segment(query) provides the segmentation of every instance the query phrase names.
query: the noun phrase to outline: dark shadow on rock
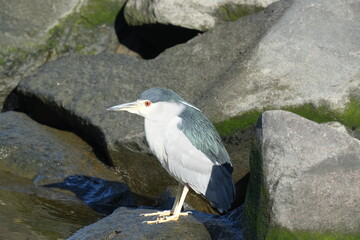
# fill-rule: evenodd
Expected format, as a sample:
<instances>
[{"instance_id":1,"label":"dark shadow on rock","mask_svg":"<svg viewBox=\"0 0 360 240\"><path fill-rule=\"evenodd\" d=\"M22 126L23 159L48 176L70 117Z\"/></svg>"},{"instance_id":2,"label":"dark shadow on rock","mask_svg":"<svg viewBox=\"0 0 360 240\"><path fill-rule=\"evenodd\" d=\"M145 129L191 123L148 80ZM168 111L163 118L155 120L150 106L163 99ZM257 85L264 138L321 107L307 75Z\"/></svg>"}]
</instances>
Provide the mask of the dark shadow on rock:
<instances>
[{"instance_id":1,"label":"dark shadow on rock","mask_svg":"<svg viewBox=\"0 0 360 240\"><path fill-rule=\"evenodd\" d=\"M212 239L243 239L244 219L244 206L242 205L230 211L223 215L218 215L208 214L201 212L196 211L192 211L192 215L200 222L204 225L210 234Z\"/></svg>"},{"instance_id":2,"label":"dark shadow on rock","mask_svg":"<svg viewBox=\"0 0 360 240\"><path fill-rule=\"evenodd\" d=\"M16 89L6 98L2 111L2 112L9 111L16 111L25 113L34 120L42 124L61 130L70 131L76 134L91 146L97 158L109 166L114 166L109 156L108 150L105 141L105 137L103 133L100 129L89 122L76 115L73 114L67 110L60 107L54 102L48 102L44 103L41 99L33 96L26 96L18 93Z\"/></svg>"},{"instance_id":3,"label":"dark shadow on rock","mask_svg":"<svg viewBox=\"0 0 360 240\"><path fill-rule=\"evenodd\" d=\"M166 49L179 44L184 43L201 33L203 33L197 30L188 29L176 26L171 25L157 24L153 24L138 26L129 26L125 19L124 14L124 8L118 14L115 21L115 28L116 34L120 43L126 46L126 47L139 54L145 59L151 59L157 56Z\"/></svg>"},{"instance_id":4,"label":"dark shadow on rock","mask_svg":"<svg viewBox=\"0 0 360 240\"><path fill-rule=\"evenodd\" d=\"M18 109L20 108L19 103L20 103L18 95L16 93L16 89L14 89L6 98L3 105L1 109L1 113L2 112L10 111L14 109Z\"/></svg>"},{"instance_id":5,"label":"dark shadow on rock","mask_svg":"<svg viewBox=\"0 0 360 240\"><path fill-rule=\"evenodd\" d=\"M94 210L102 214L107 215L111 214L115 209L121 206L131 207L135 207L136 205L134 198L128 186L124 183L104 180L98 178L80 175L72 175L65 178L63 182L56 183L43 185L43 187L53 188L57 188L70 191L76 194L77 197Z\"/></svg>"},{"instance_id":6,"label":"dark shadow on rock","mask_svg":"<svg viewBox=\"0 0 360 240\"><path fill-rule=\"evenodd\" d=\"M249 183L247 187L247 196L246 200L244 204L245 211L244 212L244 220L246 223L244 230L244 234L247 239L266 239L266 232L267 231L263 230L268 228L268 220L270 217L268 211L264 211L265 208L259 210L259 206L265 206L269 201L268 194L264 194L265 189L262 189L262 185L264 181L264 177L262 173L263 165L261 154L258 144L254 144L251 153L249 161L250 162L251 174L249 179ZM256 129L262 129L262 116L260 116L257 122ZM257 139L262 138L262 136L258 136ZM262 229L257 229L260 225ZM260 132L261 131L257 131L257 136Z\"/></svg>"},{"instance_id":7,"label":"dark shadow on rock","mask_svg":"<svg viewBox=\"0 0 360 240\"><path fill-rule=\"evenodd\" d=\"M250 173L249 173L245 175L245 176L235 183L235 187L236 195L235 200L232 204L232 209L236 208L243 204L245 201L247 189L248 184L250 177Z\"/></svg>"}]
</instances>

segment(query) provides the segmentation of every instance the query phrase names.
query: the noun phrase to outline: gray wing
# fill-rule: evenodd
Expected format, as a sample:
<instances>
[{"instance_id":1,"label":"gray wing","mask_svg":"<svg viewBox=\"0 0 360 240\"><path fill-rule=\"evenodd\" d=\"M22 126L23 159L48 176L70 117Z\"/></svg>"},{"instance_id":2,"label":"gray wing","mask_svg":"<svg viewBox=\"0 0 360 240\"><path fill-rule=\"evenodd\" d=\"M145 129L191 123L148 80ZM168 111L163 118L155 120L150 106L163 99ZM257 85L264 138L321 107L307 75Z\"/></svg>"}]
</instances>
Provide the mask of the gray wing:
<instances>
[{"instance_id":1,"label":"gray wing","mask_svg":"<svg viewBox=\"0 0 360 240\"><path fill-rule=\"evenodd\" d=\"M218 133L213 125L202 112L192 107L186 106L185 110L179 116L182 120L178 127L195 147L203 153L213 164L212 168L209 172L206 189L203 193L204 197L210 201L212 205L218 209L221 212L228 210L235 197L235 192L233 180L231 174L233 170L230 158L224 146ZM192 160L196 162L196 159Z\"/></svg>"},{"instance_id":2,"label":"gray wing","mask_svg":"<svg viewBox=\"0 0 360 240\"><path fill-rule=\"evenodd\" d=\"M230 173L232 173L232 166L230 158L223 144L219 135L214 126L208 118L200 111L192 107L186 106L186 107L179 117L182 118L182 122L177 127L184 133L194 146L205 154L214 164L218 163L225 166Z\"/></svg>"}]
</instances>

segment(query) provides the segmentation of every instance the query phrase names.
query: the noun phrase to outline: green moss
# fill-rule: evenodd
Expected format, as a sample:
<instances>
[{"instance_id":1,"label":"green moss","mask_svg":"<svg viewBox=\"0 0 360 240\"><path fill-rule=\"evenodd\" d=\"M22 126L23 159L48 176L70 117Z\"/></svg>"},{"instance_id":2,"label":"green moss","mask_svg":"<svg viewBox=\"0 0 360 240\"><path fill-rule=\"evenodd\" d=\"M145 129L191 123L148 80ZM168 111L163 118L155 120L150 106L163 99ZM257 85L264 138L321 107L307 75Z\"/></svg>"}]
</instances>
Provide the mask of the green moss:
<instances>
[{"instance_id":1,"label":"green moss","mask_svg":"<svg viewBox=\"0 0 360 240\"><path fill-rule=\"evenodd\" d=\"M114 22L117 15L120 10L124 4L125 1L98 0L89 0L87 5L81 9L81 13L80 13L84 21L83 22L86 26L91 27L98 26L104 24L110 24Z\"/></svg>"},{"instance_id":2,"label":"green moss","mask_svg":"<svg viewBox=\"0 0 360 240\"><path fill-rule=\"evenodd\" d=\"M77 45L75 49L76 51L80 51L84 49L85 47L85 45L79 44L81 45Z\"/></svg>"},{"instance_id":3,"label":"green moss","mask_svg":"<svg viewBox=\"0 0 360 240\"><path fill-rule=\"evenodd\" d=\"M309 103L299 106L290 106L282 108L283 110L287 111L292 112L301 116L308 119L318 123L322 123L331 121L335 121L337 120L334 115L333 113L334 112L329 110L329 108L325 102L321 106L317 107L310 103Z\"/></svg>"},{"instance_id":4,"label":"green moss","mask_svg":"<svg viewBox=\"0 0 360 240\"><path fill-rule=\"evenodd\" d=\"M53 28L49 32L49 36L47 42L40 48L44 52L50 52L56 55L59 55L68 52L80 52L84 54L92 55L96 53L96 50L85 50L89 43L91 43L94 34L91 33L92 29L104 24L110 24L114 23L116 16L126 1L102 0L89 0L80 10L80 12L74 12L63 19ZM82 37L88 33L87 38Z\"/></svg>"},{"instance_id":5,"label":"green moss","mask_svg":"<svg viewBox=\"0 0 360 240\"><path fill-rule=\"evenodd\" d=\"M18 63L26 61L29 55L29 54L33 54L31 52L29 53L28 49L22 48L9 48L2 52L0 54L4 60L3 59L4 64L7 60L5 60L6 57L10 55L11 55L11 60L16 63Z\"/></svg>"},{"instance_id":6,"label":"green moss","mask_svg":"<svg viewBox=\"0 0 360 240\"><path fill-rule=\"evenodd\" d=\"M57 56L71 52L81 55L93 55L99 52L95 48L89 49L93 44L101 41L102 36L99 30L103 24L113 24L118 13L125 3L125 0L89 0L84 3L79 12L75 11L59 21L58 24L48 31L47 36L44 36L36 42L29 42L16 48L4 48L0 50L0 65L9 77L17 73L17 69L24 65L27 70L31 66L37 66Z\"/></svg>"},{"instance_id":7,"label":"green moss","mask_svg":"<svg viewBox=\"0 0 360 240\"><path fill-rule=\"evenodd\" d=\"M269 195L267 190L262 186L265 186L263 176L261 172L262 166L261 155L259 151L255 142L254 142L250 156L249 163L252 170L249 183L247 189L246 197L245 202L245 219L246 223L245 228L245 233L246 239L263 239L265 238L268 227L269 212L265 211L268 209Z\"/></svg>"},{"instance_id":8,"label":"green moss","mask_svg":"<svg viewBox=\"0 0 360 240\"><path fill-rule=\"evenodd\" d=\"M86 52L88 56L89 55L95 55L96 51L96 49L91 49L93 50L90 50Z\"/></svg>"},{"instance_id":9,"label":"green moss","mask_svg":"<svg viewBox=\"0 0 360 240\"><path fill-rule=\"evenodd\" d=\"M349 98L347 106L342 111L341 109L335 110L330 110L329 106L325 103L318 107L316 107L312 104L306 104L299 107L286 107L282 109L295 113L308 119L316 122L321 123L332 121L337 121L350 128L356 130L360 128L360 98L353 96Z\"/></svg>"},{"instance_id":10,"label":"green moss","mask_svg":"<svg viewBox=\"0 0 360 240\"><path fill-rule=\"evenodd\" d=\"M354 96L349 99L349 102L347 106L343 112L342 113L338 113L336 117L338 118L341 123L353 129L354 130L359 130L360 126L360 99Z\"/></svg>"},{"instance_id":11,"label":"green moss","mask_svg":"<svg viewBox=\"0 0 360 240\"><path fill-rule=\"evenodd\" d=\"M303 231L291 231L287 229L283 228L274 228L270 229L265 239L268 240L355 240L360 239L360 233L352 233L354 234L346 233L333 233L329 232L319 233L314 233Z\"/></svg>"},{"instance_id":12,"label":"green moss","mask_svg":"<svg viewBox=\"0 0 360 240\"><path fill-rule=\"evenodd\" d=\"M220 7L217 11L217 15L222 19L225 21L234 21L240 18L262 10L263 8L255 6L248 5L242 4L238 5L230 4L224 4L224 5Z\"/></svg>"},{"instance_id":13,"label":"green moss","mask_svg":"<svg viewBox=\"0 0 360 240\"><path fill-rule=\"evenodd\" d=\"M262 112L263 111L256 110L252 110L254 111L249 111L243 114L229 119L219 123L215 123L215 126L217 130L221 136L227 136L239 130L247 129L255 126L256 123Z\"/></svg>"},{"instance_id":14,"label":"green moss","mask_svg":"<svg viewBox=\"0 0 360 240\"><path fill-rule=\"evenodd\" d=\"M318 123L322 123L332 121L337 121L350 128L354 130L360 130L360 97L351 96L345 109L341 110L332 110L326 102L322 103L320 106L316 106L310 103L304 104L300 106L288 106L280 109L287 111L292 112L310 120L314 121ZM240 115L221 122L214 124L221 136L227 136L231 135L237 131L247 129L255 126L257 121L263 111L268 110L275 110L270 108L259 110L254 110L246 112Z\"/></svg>"}]
</instances>

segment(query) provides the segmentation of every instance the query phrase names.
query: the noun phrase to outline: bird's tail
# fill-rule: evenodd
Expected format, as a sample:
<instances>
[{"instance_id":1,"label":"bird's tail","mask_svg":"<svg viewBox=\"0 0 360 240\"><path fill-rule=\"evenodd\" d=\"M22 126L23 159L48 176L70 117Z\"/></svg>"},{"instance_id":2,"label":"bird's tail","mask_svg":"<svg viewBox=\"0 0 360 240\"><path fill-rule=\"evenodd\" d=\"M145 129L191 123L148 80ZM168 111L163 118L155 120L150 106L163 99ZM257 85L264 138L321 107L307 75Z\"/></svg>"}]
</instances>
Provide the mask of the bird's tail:
<instances>
[{"instance_id":1,"label":"bird's tail","mask_svg":"<svg viewBox=\"0 0 360 240\"><path fill-rule=\"evenodd\" d=\"M204 197L221 213L225 212L231 207L231 203L235 200L235 190L231 172L232 172L232 168L230 164L227 163L222 165L214 165L212 169L211 177L206 191ZM230 166L224 166L228 164Z\"/></svg>"}]
</instances>

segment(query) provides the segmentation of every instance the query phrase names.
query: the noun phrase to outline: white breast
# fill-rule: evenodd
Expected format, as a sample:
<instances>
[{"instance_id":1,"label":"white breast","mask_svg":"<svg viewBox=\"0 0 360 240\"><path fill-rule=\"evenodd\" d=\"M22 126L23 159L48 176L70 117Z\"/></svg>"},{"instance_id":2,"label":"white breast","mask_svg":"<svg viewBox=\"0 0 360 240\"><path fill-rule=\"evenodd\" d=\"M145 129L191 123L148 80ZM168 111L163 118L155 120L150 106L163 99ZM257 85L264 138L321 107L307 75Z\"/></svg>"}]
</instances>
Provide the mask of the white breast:
<instances>
[{"instance_id":1,"label":"white breast","mask_svg":"<svg viewBox=\"0 0 360 240\"><path fill-rule=\"evenodd\" d=\"M205 194L210 179L213 163L200 151L194 147L190 141L181 130L177 127L181 122L181 118L177 116L173 116L173 117L164 121L153 121L145 119L145 130L148 143L151 149L162 165L167 171L171 175L178 181L189 186L198 193Z\"/></svg>"},{"instance_id":2,"label":"white breast","mask_svg":"<svg viewBox=\"0 0 360 240\"><path fill-rule=\"evenodd\" d=\"M172 129L177 128L176 124L179 118L178 115L183 111L184 107L176 103L160 102L152 105L153 109L149 114L144 116L145 118L145 132L147 141L149 146L153 153L158 159L164 168L171 174L169 171L167 154L165 150L165 141L167 132Z\"/></svg>"},{"instance_id":3,"label":"white breast","mask_svg":"<svg viewBox=\"0 0 360 240\"><path fill-rule=\"evenodd\" d=\"M206 155L195 147L186 136L179 128L174 128L173 130L168 132L166 138L165 146L165 150L167 154L168 160L168 164L169 172L180 182L189 186L196 192L205 195L210 179L212 173L212 169L214 164L208 159Z\"/></svg>"},{"instance_id":4,"label":"white breast","mask_svg":"<svg viewBox=\"0 0 360 240\"><path fill-rule=\"evenodd\" d=\"M150 148L153 153L158 159L162 165L166 170L168 170L167 163L167 158L164 146L164 141L166 128L163 124L145 119L145 132L147 141Z\"/></svg>"}]
</instances>

